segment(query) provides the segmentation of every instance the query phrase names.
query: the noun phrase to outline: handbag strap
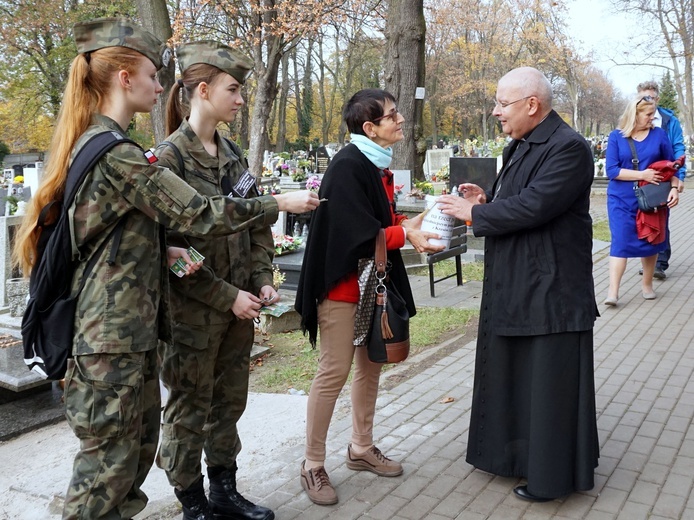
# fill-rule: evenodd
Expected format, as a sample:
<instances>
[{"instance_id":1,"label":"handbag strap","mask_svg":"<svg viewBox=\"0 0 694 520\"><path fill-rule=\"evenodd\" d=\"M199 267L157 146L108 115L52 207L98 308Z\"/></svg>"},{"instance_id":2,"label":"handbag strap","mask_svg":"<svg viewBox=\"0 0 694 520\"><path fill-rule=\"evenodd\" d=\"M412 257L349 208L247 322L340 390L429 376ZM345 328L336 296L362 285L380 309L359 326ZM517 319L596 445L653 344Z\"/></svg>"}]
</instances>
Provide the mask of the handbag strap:
<instances>
[{"instance_id":1,"label":"handbag strap","mask_svg":"<svg viewBox=\"0 0 694 520\"><path fill-rule=\"evenodd\" d=\"M381 274L385 274L386 270L387 260L387 253L386 242L385 229L381 228L376 238L375 247L375 261L377 272Z\"/></svg>"},{"instance_id":2,"label":"handbag strap","mask_svg":"<svg viewBox=\"0 0 694 520\"><path fill-rule=\"evenodd\" d=\"M639 161L633 139L629 136L627 139L632 155L632 169L634 170L638 170Z\"/></svg>"},{"instance_id":3,"label":"handbag strap","mask_svg":"<svg viewBox=\"0 0 694 520\"><path fill-rule=\"evenodd\" d=\"M631 137L627 137L627 141L631 150L632 156L632 170L638 170L639 161L633 139ZM639 187L639 182L634 180L633 186L636 191Z\"/></svg>"}]
</instances>

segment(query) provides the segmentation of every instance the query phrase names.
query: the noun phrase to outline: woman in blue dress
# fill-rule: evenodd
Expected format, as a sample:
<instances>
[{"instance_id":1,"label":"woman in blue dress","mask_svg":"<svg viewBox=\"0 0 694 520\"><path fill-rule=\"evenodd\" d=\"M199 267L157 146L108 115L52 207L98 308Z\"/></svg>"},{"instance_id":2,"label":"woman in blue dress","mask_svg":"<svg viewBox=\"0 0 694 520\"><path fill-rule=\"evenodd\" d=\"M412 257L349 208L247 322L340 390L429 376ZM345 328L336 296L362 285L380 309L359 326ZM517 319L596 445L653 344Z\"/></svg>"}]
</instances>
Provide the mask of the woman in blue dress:
<instances>
[{"instance_id":1,"label":"woman in blue dress","mask_svg":"<svg viewBox=\"0 0 694 520\"><path fill-rule=\"evenodd\" d=\"M653 276L658 253L666 247L667 241L657 244L652 244L637 237L636 216L638 207L633 185L637 181L647 181L654 184L659 183L664 177L657 171L646 167L652 163L661 160L673 160L672 147L665 131L659 128L651 126L656 109L655 100L650 96L636 97L629 102L619 121L618 127L609 136L606 154L606 170L609 181L607 192L607 205L611 239L609 266L609 287L605 305L616 306L619 296L619 286L627 265L627 258L641 258L643 268L642 287L642 294L645 299L655 299L656 295L653 289ZM672 207L678 203L678 185L674 184L668 198L668 207ZM629 137L633 140L638 160L638 170L633 169L632 160L633 156L629 143ZM673 177L672 182L676 183L677 179Z\"/></svg>"}]
</instances>

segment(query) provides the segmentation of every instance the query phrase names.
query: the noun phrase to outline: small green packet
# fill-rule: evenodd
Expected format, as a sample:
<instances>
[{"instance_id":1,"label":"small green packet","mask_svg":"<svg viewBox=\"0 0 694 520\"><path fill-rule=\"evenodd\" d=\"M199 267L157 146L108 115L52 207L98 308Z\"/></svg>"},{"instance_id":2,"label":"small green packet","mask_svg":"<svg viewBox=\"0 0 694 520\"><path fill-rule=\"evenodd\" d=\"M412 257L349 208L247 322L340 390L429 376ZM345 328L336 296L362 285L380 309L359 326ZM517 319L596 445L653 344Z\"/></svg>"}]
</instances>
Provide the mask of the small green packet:
<instances>
[{"instance_id":1,"label":"small green packet","mask_svg":"<svg viewBox=\"0 0 694 520\"><path fill-rule=\"evenodd\" d=\"M170 268L173 273L180 278L186 275L186 267L187 263L183 258L179 257L176 261ZM200 253L192 247L189 247L187 251L189 256L193 262L199 262L204 261L205 257Z\"/></svg>"}]
</instances>

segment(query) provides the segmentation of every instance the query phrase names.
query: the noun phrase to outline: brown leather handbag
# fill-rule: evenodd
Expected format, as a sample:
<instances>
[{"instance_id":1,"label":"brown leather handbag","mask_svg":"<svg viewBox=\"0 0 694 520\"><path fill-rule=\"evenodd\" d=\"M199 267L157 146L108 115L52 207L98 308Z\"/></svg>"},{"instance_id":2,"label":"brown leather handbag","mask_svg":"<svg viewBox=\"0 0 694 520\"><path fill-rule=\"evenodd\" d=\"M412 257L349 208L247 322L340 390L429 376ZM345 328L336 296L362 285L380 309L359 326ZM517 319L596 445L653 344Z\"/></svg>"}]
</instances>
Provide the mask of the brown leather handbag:
<instances>
[{"instance_id":1,"label":"brown leather handbag","mask_svg":"<svg viewBox=\"0 0 694 520\"><path fill-rule=\"evenodd\" d=\"M385 230L381 229L376 239L375 257L377 282L376 291L376 299L371 326L367 343L368 358L373 362L380 363L397 363L406 359L409 353L410 342L409 333L409 314L404 300L388 277L387 256Z\"/></svg>"}]
</instances>

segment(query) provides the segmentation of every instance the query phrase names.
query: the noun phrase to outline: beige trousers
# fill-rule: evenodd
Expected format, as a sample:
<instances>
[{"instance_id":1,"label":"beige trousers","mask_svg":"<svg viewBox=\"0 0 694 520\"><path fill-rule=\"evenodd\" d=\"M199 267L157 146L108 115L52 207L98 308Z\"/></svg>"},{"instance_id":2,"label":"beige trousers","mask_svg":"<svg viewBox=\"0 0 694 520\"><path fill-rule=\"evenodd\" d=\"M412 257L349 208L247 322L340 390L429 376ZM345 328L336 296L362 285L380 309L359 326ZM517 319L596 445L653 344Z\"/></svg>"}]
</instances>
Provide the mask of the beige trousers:
<instances>
[{"instance_id":1,"label":"beige trousers","mask_svg":"<svg viewBox=\"0 0 694 520\"><path fill-rule=\"evenodd\" d=\"M354 332L354 322L357 304L326 299L318 306L318 323L320 332L319 363L317 372L311 386L307 408L307 425L306 458L315 461L324 462L326 457L326 444L327 434L337 398L347 379L354 359L355 367L351 388L352 418L353 427L351 441L359 445L373 445L373 425L380 373L383 365L369 361L365 347L354 347L352 343Z\"/></svg>"}]
</instances>

